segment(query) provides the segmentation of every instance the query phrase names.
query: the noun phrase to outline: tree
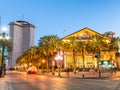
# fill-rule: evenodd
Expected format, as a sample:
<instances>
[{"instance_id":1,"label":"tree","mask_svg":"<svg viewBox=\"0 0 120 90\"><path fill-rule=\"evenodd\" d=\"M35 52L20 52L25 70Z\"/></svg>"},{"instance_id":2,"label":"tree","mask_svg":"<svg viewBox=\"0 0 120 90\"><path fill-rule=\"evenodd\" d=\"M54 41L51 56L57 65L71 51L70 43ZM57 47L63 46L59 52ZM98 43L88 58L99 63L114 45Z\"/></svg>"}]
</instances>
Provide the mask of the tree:
<instances>
[{"instance_id":1,"label":"tree","mask_svg":"<svg viewBox=\"0 0 120 90\"><path fill-rule=\"evenodd\" d=\"M102 49L104 41L103 43L103 37L97 36L99 35L94 35L95 36L92 36L91 43L92 47L95 49L96 56L95 56L97 59L97 66L99 77L101 77L99 66L99 61L101 49Z\"/></svg>"},{"instance_id":2,"label":"tree","mask_svg":"<svg viewBox=\"0 0 120 90\"><path fill-rule=\"evenodd\" d=\"M35 63L37 63L36 57L37 53L37 47L35 46L30 48L29 47L28 52L29 56L31 61L30 62L35 66L36 66Z\"/></svg>"},{"instance_id":3,"label":"tree","mask_svg":"<svg viewBox=\"0 0 120 90\"><path fill-rule=\"evenodd\" d=\"M16 63L22 65L26 64L28 69L28 66L29 68L30 63L34 66L38 67L37 66L38 62L37 58L38 60L37 55L37 47L35 46L33 47L32 47L25 51L21 56L17 58Z\"/></svg>"},{"instance_id":4,"label":"tree","mask_svg":"<svg viewBox=\"0 0 120 90\"><path fill-rule=\"evenodd\" d=\"M38 45L39 45L39 49L40 55L46 59L47 59L47 64L49 62L48 59L51 55L52 57L55 58L56 53L57 53L60 48L60 45L61 41L57 35L47 35L49 36L45 36L41 38L40 39ZM54 67L52 64L52 72L54 75ZM52 61L53 63L54 61L54 59ZM48 65L47 66L48 68Z\"/></svg>"},{"instance_id":5,"label":"tree","mask_svg":"<svg viewBox=\"0 0 120 90\"><path fill-rule=\"evenodd\" d=\"M64 51L71 51L73 55L73 71L75 75L76 73L76 53L78 52L78 48L79 46L77 37L73 36L69 38L69 42L65 43L67 42L64 42Z\"/></svg>"},{"instance_id":6,"label":"tree","mask_svg":"<svg viewBox=\"0 0 120 90\"><path fill-rule=\"evenodd\" d=\"M112 38L112 40L111 40L109 49L111 50L115 50L116 53L119 52L120 46L119 47L120 43L120 38L119 37L117 38Z\"/></svg>"},{"instance_id":7,"label":"tree","mask_svg":"<svg viewBox=\"0 0 120 90\"><path fill-rule=\"evenodd\" d=\"M79 50L82 54L83 64L83 71L85 67L85 65L84 61L85 63L84 55L86 48L86 42L82 41L80 41L78 42L79 46Z\"/></svg>"},{"instance_id":8,"label":"tree","mask_svg":"<svg viewBox=\"0 0 120 90\"><path fill-rule=\"evenodd\" d=\"M120 48L120 38L119 37L117 38L112 38L112 39L109 46L109 51L115 51L115 61L114 61L119 69L117 57L120 56L120 50L119 52ZM112 58L112 57L111 56L111 58Z\"/></svg>"}]
</instances>

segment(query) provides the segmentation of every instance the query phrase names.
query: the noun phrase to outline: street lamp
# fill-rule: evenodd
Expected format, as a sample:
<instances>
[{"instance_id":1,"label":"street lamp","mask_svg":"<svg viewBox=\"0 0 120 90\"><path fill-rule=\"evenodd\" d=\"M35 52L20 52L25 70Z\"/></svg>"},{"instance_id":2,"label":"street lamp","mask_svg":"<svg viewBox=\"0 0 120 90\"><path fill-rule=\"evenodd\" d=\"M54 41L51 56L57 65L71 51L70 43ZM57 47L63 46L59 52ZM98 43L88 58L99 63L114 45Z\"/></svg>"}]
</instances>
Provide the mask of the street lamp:
<instances>
[{"instance_id":1,"label":"street lamp","mask_svg":"<svg viewBox=\"0 0 120 90\"><path fill-rule=\"evenodd\" d=\"M43 73L44 75L44 66L45 60L44 59L42 60L43 66L42 64Z\"/></svg>"},{"instance_id":2,"label":"street lamp","mask_svg":"<svg viewBox=\"0 0 120 90\"><path fill-rule=\"evenodd\" d=\"M95 54L95 58L97 58L97 66L98 76L101 77L100 66L100 59L99 61L100 57L100 48L98 48L98 51L96 56Z\"/></svg>"},{"instance_id":3,"label":"street lamp","mask_svg":"<svg viewBox=\"0 0 120 90\"><path fill-rule=\"evenodd\" d=\"M4 62L5 56L4 54L5 50L4 52L5 48L5 40L9 39L8 33L7 35L6 32L7 29L6 28L2 28L2 32L3 31L0 35L0 39L2 42L2 46L1 44L2 48L2 57L1 66L0 73L0 77L4 77L5 73L5 66L6 68L5 64L5 60Z\"/></svg>"},{"instance_id":4,"label":"street lamp","mask_svg":"<svg viewBox=\"0 0 120 90\"><path fill-rule=\"evenodd\" d=\"M57 59L58 63L58 75L60 78L60 67L61 69L60 63L63 58L62 57L60 53L60 51L59 51L55 58L56 61Z\"/></svg>"},{"instance_id":5,"label":"street lamp","mask_svg":"<svg viewBox=\"0 0 120 90\"><path fill-rule=\"evenodd\" d=\"M83 65L83 71L82 76L84 79L84 73L85 69L84 71L85 67L85 63L84 58L85 60L84 55L84 45L83 47L84 43L82 43L82 53Z\"/></svg>"},{"instance_id":6,"label":"street lamp","mask_svg":"<svg viewBox=\"0 0 120 90\"><path fill-rule=\"evenodd\" d=\"M54 71L55 62L56 61L52 60L52 74L54 75L55 74Z\"/></svg>"}]
</instances>

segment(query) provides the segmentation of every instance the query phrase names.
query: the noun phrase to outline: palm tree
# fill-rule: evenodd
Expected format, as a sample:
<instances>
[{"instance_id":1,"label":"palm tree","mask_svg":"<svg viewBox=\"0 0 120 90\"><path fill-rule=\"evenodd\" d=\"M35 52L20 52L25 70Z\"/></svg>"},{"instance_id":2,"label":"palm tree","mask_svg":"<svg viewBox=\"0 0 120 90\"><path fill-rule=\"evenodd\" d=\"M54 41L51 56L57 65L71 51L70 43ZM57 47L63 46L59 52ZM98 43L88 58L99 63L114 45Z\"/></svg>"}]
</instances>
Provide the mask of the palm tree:
<instances>
[{"instance_id":1,"label":"palm tree","mask_svg":"<svg viewBox=\"0 0 120 90\"><path fill-rule=\"evenodd\" d=\"M76 53L78 52L78 48L79 46L77 38L74 36L73 36L68 39L70 40L67 44L65 41L64 45L64 49L65 47L64 51L72 51L73 57L73 71L75 75L76 73Z\"/></svg>"},{"instance_id":2,"label":"palm tree","mask_svg":"<svg viewBox=\"0 0 120 90\"><path fill-rule=\"evenodd\" d=\"M29 56L32 64L35 66L35 63L38 61L34 58L38 58L36 57L37 53L37 47L35 46L30 48L29 47L28 52Z\"/></svg>"},{"instance_id":3,"label":"palm tree","mask_svg":"<svg viewBox=\"0 0 120 90\"><path fill-rule=\"evenodd\" d=\"M5 43L3 40L0 40L0 46L2 46L3 45L3 41L4 42L4 46L6 46L9 54L10 53L11 53L13 49L13 46L11 41L10 40L6 40Z\"/></svg>"},{"instance_id":4,"label":"palm tree","mask_svg":"<svg viewBox=\"0 0 120 90\"><path fill-rule=\"evenodd\" d=\"M119 52L120 46L119 47L120 43L120 38L119 37L117 38L113 38L111 41L112 46L116 53Z\"/></svg>"},{"instance_id":5,"label":"palm tree","mask_svg":"<svg viewBox=\"0 0 120 90\"><path fill-rule=\"evenodd\" d=\"M39 44L38 42L40 52L42 56L43 57L47 59L47 64L48 62L48 58L51 56L54 58L55 58L55 54L57 53L60 48L60 40L57 35L48 35L50 36L45 36L41 38L40 37ZM52 72L54 75L54 67L52 64ZM54 61L54 59L52 61L53 63ZM47 66L48 68L48 65Z\"/></svg>"},{"instance_id":6,"label":"palm tree","mask_svg":"<svg viewBox=\"0 0 120 90\"><path fill-rule=\"evenodd\" d=\"M79 46L79 50L82 54L83 64L83 72L85 68L85 63L83 62L85 62L84 58L85 60L84 55L86 48L86 42L82 41L80 41L78 42Z\"/></svg>"},{"instance_id":7,"label":"palm tree","mask_svg":"<svg viewBox=\"0 0 120 90\"><path fill-rule=\"evenodd\" d=\"M115 62L118 68L119 68L118 63L117 57L120 56L120 51L119 53L120 45L120 38L119 37L117 38L112 38L112 39L109 46L109 51L115 51L115 55L116 61Z\"/></svg>"},{"instance_id":8,"label":"palm tree","mask_svg":"<svg viewBox=\"0 0 120 90\"><path fill-rule=\"evenodd\" d=\"M49 47L50 37L48 36L43 36L45 37L41 37L39 40L38 46L39 44L38 48L38 52L41 58L42 58L43 60L44 58L47 63L47 72L49 68L49 64L48 66L49 62L49 58L51 54L50 48Z\"/></svg>"},{"instance_id":9,"label":"palm tree","mask_svg":"<svg viewBox=\"0 0 120 90\"><path fill-rule=\"evenodd\" d=\"M39 45L38 50L38 54L40 57L40 58L45 60L47 65L46 64L47 68L47 72L49 68L48 62L50 54L50 50L49 52L47 45L41 45L43 44Z\"/></svg>"},{"instance_id":10,"label":"palm tree","mask_svg":"<svg viewBox=\"0 0 120 90\"><path fill-rule=\"evenodd\" d=\"M95 53L98 55L94 56L97 58L97 68L99 76L100 78L101 76L99 66L99 62L100 54L102 47L102 46L104 42L103 41L103 37L97 36L99 35L94 35L93 37L92 35L91 44L94 49L95 49Z\"/></svg>"},{"instance_id":11,"label":"palm tree","mask_svg":"<svg viewBox=\"0 0 120 90\"><path fill-rule=\"evenodd\" d=\"M35 66L37 65L34 63L38 63L36 59L35 60L37 53L36 55L37 49L37 47L33 46L35 47L32 47L25 51L21 56L17 58L16 63L21 65L26 64L27 64L27 66L28 68L30 63L31 63Z\"/></svg>"}]
</instances>

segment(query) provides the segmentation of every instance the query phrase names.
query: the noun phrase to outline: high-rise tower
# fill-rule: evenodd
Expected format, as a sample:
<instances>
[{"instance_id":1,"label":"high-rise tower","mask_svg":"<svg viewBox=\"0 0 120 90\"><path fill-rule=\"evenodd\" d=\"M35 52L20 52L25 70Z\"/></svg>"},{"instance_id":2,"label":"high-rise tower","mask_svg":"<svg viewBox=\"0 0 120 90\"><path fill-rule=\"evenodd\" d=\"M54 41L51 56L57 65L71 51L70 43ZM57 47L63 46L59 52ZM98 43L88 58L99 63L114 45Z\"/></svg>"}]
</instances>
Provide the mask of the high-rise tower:
<instances>
[{"instance_id":1,"label":"high-rise tower","mask_svg":"<svg viewBox=\"0 0 120 90\"><path fill-rule=\"evenodd\" d=\"M20 56L28 49L33 46L34 46L34 30L35 26L30 23L25 21L19 20L20 21L11 22L9 23L10 27L10 35L13 45L13 51L11 55L10 56L10 60L8 61L8 65L11 67L16 65L16 59Z\"/></svg>"}]
</instances>

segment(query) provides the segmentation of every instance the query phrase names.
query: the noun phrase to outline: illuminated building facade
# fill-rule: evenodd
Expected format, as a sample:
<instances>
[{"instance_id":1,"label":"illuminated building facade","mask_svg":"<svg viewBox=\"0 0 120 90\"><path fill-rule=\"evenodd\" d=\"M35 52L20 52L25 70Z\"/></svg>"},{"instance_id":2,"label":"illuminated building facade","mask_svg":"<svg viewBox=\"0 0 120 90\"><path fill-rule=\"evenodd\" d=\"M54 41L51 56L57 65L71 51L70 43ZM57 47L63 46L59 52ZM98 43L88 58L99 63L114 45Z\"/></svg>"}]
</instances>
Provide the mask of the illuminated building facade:
<instances>
[{"instance_id":1,"label":"illuminated building facade","mask_svg":"<svg viewBox=\"0 0 120 90\"><path fill-rule=\"evenodd\" d=\"M111 38L115 36L115 33L110 32L106 32L105 34L101 34L95 31L88 28L84 28L80 30L69 35L62 38L63 41L65 42L69 42L69 38L73 36L77 37L78 39L79 37L79 40L89 41L93 35L97 35L105 38L104 39L104 40L109 43L111 40ZM120 64L119 62L118 64L118 59L120 58L116 58L116 53L115 51L105 52L101 51L99 61L101 63L99 63L102 69L103 67L105 68L109 68L114 66L115 67L119 68ZM85 50L84 53L84 67L87 68L97 68L97 58L95 56L96 54L86 52ZM74 65L73 56L72 52L64 52L64 65L65 69L67 67L73 67ZM83 58L82 53L78 53L76 56L75 60L76 67L81 68L83 68ZM108 35L105 35L106 33ZM112 37L109 37L110 36Z\"/></svg>"}]
</instances>

